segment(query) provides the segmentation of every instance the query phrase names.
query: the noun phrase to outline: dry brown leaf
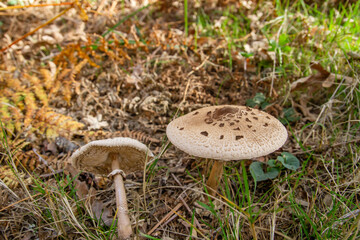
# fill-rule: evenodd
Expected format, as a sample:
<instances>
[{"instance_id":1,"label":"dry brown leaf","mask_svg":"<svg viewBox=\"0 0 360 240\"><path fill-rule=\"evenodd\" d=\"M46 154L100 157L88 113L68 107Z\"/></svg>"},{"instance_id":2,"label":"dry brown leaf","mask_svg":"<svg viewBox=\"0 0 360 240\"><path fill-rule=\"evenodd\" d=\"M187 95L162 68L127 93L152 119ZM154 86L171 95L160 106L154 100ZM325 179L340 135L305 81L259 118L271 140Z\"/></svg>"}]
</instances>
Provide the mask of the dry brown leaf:
<instances>
[{"instance_id":1,"label":"dry brown leaf","mask_svg":"<svg viewBox=\"0 0 360 240\"><path fill-rule=\"evenodd\" d=\"M326 71L320 64L316 63L312 63L310 67L314 70L318 70L318 73L311 75L307 77L301 78L297 80L291 84L291 91L297 90L300 88L310 88L310 92L313 92L319 89L324 81L325 81L330 74L330 72Z\"/></svg>"},{"instance_id":2,"label":"dry brown leaf","mask_svg":"<svg viewBox=\"0 0 360 240\"><path fill-rule=\"evenodd\" d=\"M309 111L312 109L307 106L308 100L306 94L303 94L301 98L300 99L300 104L293 102L293 106L299 108L305 117L304 120L308 120L312 122L316 121L317 117L317 115L313 114Z\"/></svg>"},{"instance_id":3,"label":"dry brown leaf","mask_svg":"<svg viewBox=\"0 0 360 240\"><path fill-rule=\"evenodd\" d=\"M92 210L95 218L97 219L101 219L105 225L109 227L111 226L113 221L112 210L108 207L104 206L106 205L103 201L97 200L95 200L91 205Z\"/></svg>"},{"instance_id":4,"label":"dry brown leaf","mask_svg":"<svg viewBox=\"0 0 360 240\"><path fill-rule=\"evenodd\" d=\"M141 85L142 80L141 76L143 72L143 69L141 65L139 64L133 68L133 73L131 75L127 75L125 79L127 85L135 85L136 89L139 90L140 88L139 84Z\"/></svg>"},{"instance_id":5,"label":"dry brown leaf","mask_svg":"<svg viewBox=\"0 0 360 240\"><path fill-rule=\"evenodd\" d=\"M85 199L87 196L89 192L89 189L87 183L79 180L77 179L74 180L75 185L76 193L80 200L81 199Z\"/></svg>"},{"instance_id":6,"label":"dry brown leaf","mask_svg":"<svg viewBox=\"0 0 360 240\"><path fill-rule=\"evenodd\" d=\"M312 93L321 88L328 88L332 86L334 84L336 80L340 80L344 79L345 84L352 84L356 81L353 78L338 74L331 73L322 67L319 63L315 63L313 62L310 67L314 70L318 71L318 73L311 75L307 77L301 78L297 80L291 84L291 91L293 91L297 90L301 88L307 88L309 89L309 93Z\"/></svg>"}]
</instances>

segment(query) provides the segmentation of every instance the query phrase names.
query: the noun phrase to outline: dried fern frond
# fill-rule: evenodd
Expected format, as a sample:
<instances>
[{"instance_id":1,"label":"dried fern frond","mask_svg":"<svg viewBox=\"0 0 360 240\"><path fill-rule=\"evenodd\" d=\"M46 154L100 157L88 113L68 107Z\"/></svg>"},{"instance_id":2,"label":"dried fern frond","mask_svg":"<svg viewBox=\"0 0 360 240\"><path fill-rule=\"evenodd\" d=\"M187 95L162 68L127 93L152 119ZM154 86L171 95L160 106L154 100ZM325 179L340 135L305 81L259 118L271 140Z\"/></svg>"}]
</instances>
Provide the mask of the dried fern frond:
<instances>
[{"instance_id":1,"label":"dried fern frond","mask_svg":"<svg viewBox=\"0 0 360 240\"><path fill-rule=\"evenodd\" d=\"M4 184L6 184L10 189L14 189L18 187L20 183L19 180L21 181L21 180L25 181L23 182L28 185L32 183L32 182L31 178L27 178L25 179L26 174L21 172L16 173L7 165L4 166L0 166L0 178Z\"/></svg>"},{"instance_id":2,"label":"dried fern frond","mask_svg":"<svg viewBox=\"0 0 360 240\"><path fill-rule=\"evenodd\" d=\"M33 121L35 113L38 107L36 103L36 100L34 94L31 92L26 92L28 93L23 93L25 106L26 106L26 110L24 122L24 127L27 128Z\"/></svg>"},{"instance_id":3,"label":"dried fern frond","mask_svg":"<svg viewBox=\"0 0 360 240\"><path fill-rule=\"evenodd\" d=\"M0 146L0 152L4 154L0 155L0 163L3 164L11 164L11 160L12 162L14 160L14 156L20 151L18 150L24 149L30 143L23 139L18 139L20 138L13 139L7 138L6 146L5 147L2 143ZM1 139L3 140L3 136Z\"/></svg>"},{"instance_id":4,"label":"dried fern frond","mask_svg":"<svg viewBox=\"0 0 360 240\"><path fill-rule=\"evenodd\" d=\"M1 119L4 125L4 127L7 133L11 135L13 134L15 127L15 126L12 120L11 115L9 108L9 106L10 104L8 99L4 97L1 97L0 100L0 113ZM1 130L0 135L2 137L3 137L2 134L3 134Z\"/></svg>"},{"instance_id":5,"label":"dried fern frond","mask_svg":"<svg viewBox=\"0 0 360 240\"><path fill-rule=\"evenodd\" d=\"M39 133L44 134L47 136L45 137L52 139L60 135L64 135L67 136L73 132L74 132L84 127L84 124L76 121L71 118L71 117L63 115L64 114L57 113L51 110L43 108L44 109L40 109L36 115L36 119L40 120L39 121L38 129Z\"/></svg>"},{"instance_id":6,"label":"dried fern frond","mask_svg":"<svg viewBox=\"0 0 360 240\"><path fill-rule=\"evenodd\" d=\"M76 121L70 117L56 112L49 105L52 99L59 96L59 92L63 94L64 99L69 103L73 93L73 83L75 80L75 76L82 68L88 60L84 60L76 65L74 69L67 72L74 77L65 79L66 75L61 76L64 79L56 79L54 74L46 69L40 69L40 74L34 73L24 73L20 79L14 78L15 74L16 68L7 67L11 70L0 74L2 79L12 79L4 82L4 87L0 88L0 119L3 123L7 135L14 136L19 133L26 135L33 132L43 134L49 138L53 138L62 134L66 135L83 127L84 125ZM58 91L61 87L62 91ZM62 74L66 73L64 70Z\"/></svg>"},{"instance_id":7,"label":"dried fern frond","mask_svg":"<svg viewBox=\"0 0 360 240\"><path fill-rule=\"evenodd\" d=\"M43 85L47 91L48 90L49 90L54 87L54 82L55 76L53 77L51 73L48 69L40 69L40 72L43 78Z\"/></svg>"}]
</instances>

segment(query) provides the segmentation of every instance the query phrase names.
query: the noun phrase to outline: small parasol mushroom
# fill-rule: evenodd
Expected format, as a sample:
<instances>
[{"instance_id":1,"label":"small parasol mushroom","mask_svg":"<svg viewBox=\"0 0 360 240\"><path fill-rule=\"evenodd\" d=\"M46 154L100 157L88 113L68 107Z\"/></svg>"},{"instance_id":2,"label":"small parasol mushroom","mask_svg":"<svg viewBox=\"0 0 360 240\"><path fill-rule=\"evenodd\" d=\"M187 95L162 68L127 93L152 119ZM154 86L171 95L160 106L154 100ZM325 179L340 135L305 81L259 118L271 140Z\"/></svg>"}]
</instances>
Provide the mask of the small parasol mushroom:
<instances>
[{"instance_id":1,"label":"small parasol mushroom","mask_svg":"<svg viewBox=\"0 0 360 240\"><path fill-rule=\"evenodd\" d=\"M128 214L128 209L124 184L123 180L128 173L144 169L147 156L152 157L153 155L149 149L145 145L134 139L120 137L117 138L93 141L83 146L75 152L73 154L70 159L76 168L97 174L105 174L110 176L114 176L115 189L116 193L116 200L118 212L118 232L119 238L123 240L131 238L132 232L131 223Z\"/></svg>"},{"instance_id":2,"label":"small parasol mushroom","mask_svg":"<svg viewBox=\"0 0 360 240\"><path fill-rule=\"evenodd\" d=\"M273 152L282 146L285 142L288 136L286 128L274 117L262 111L244 106L223 105L221 106L212 106L196 110L174 120L167 126L166 133L170 141L178 148L187 153L197 157L215 159L207 184L210 194L214 195L217 190L222 174L224 161L250 159L266 155Z\"/></svg>"}]
</instances>

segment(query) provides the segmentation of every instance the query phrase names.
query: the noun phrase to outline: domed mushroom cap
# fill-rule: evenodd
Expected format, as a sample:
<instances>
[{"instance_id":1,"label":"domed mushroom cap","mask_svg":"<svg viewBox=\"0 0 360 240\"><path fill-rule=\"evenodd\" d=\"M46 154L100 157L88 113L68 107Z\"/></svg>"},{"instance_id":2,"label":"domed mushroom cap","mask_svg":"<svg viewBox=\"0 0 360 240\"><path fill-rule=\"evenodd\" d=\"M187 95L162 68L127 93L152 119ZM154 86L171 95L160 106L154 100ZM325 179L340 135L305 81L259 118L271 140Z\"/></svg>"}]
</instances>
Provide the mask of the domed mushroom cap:
<instances>
[{"instance_id":1,"label":"domed mushroom cap","mask_svg":"<svg viewBox=\"0 0 360 240\"><path fill-rule=\"evenodd\" d=\"M99 174L109 174L112 170L112 162L108 157L109 153L114 153L119 154L119 162L120 168L126 174L143 169L146 158L146 156L153 157L152 152L147 147L147 146L136 140L130 138L121 137L117 138L93 141L83 146L72 154L70 161L76 168Z\"/></svg>"},{"instance_id":2,"label":"domed mushroom cap","mask_svg":"<svg viewBox=\"0 0 360 240\"><path fill-rule=\"evenodd\" d=\"M274 117L262 111L244 106L223 105L221 106L214 106L202 108L175 119L167 126L166 133L170 141L177 147L187 153L198 157L215 159L220 160L235 160L248 159L263 156L273 152L282 146L288 137L286 128Z\"/></svg>"}]
</instances>

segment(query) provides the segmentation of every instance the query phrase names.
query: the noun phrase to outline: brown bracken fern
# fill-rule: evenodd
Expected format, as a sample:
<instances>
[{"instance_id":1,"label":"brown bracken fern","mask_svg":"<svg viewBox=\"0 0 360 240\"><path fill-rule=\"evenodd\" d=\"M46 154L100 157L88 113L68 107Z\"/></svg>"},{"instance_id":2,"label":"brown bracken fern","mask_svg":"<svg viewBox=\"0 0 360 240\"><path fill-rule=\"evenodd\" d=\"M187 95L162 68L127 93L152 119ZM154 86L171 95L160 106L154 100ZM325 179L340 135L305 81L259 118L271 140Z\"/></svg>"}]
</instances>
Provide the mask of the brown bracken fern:
<instances>
[{"instance_id":1,"label":"brown bracken fern","mask_svg":"<svg viewBox=\"0 0 360 240\"><path fill-rule=\"evenodd\" d=\"M2 86L0 89L0 118L8 136L14 136L17 134L22 134L26 136L30 133L34 133L43 135L48 138L52 138L61 135L66 135L73 131L81 128L85 125L76 121L70 117L56 112L53 108L49 106L49 102L54 98L60 94L53 89L60 88L61 84L56 78L51 79L49 72L45 69L40 70L40 76L26 73L17 78L13 78L14 74L15 68L9 68L6 72L0 76L0 82Z\"/></svg>"}]
</instances>

